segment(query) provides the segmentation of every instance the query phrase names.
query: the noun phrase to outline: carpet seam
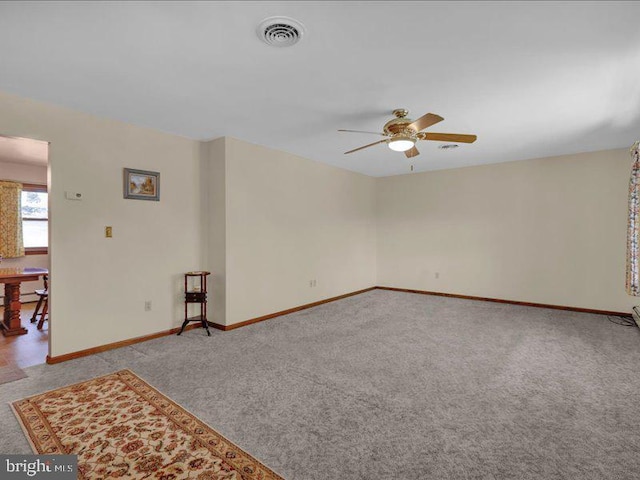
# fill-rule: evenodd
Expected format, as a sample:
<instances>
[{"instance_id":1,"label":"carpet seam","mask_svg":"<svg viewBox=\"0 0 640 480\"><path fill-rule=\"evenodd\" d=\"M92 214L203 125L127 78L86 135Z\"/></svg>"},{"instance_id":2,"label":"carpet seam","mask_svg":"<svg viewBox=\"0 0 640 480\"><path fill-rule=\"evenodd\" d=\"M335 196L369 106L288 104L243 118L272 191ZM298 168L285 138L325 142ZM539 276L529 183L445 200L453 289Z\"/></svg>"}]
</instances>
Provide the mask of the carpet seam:
<instances>
[{"instance_id":1,"label":"carpet seam","mask_svg":"<svg viewBox=\"0 0 640 480\"><path fill-rule=\"evenodd\" d=\"M31 395L27 397L19 399L14 400L9 402L12 406L16 402L26 400L30 400L35 397L41 396L63 388L68 388L76 386L89 381L95 380L112 375L121 371L131 371L128 369L124 369L120 368L120 369L97 377L93 377L77 382L61 386L62 387L53 388L37 394Z\"/></svg>"}]
</instances>

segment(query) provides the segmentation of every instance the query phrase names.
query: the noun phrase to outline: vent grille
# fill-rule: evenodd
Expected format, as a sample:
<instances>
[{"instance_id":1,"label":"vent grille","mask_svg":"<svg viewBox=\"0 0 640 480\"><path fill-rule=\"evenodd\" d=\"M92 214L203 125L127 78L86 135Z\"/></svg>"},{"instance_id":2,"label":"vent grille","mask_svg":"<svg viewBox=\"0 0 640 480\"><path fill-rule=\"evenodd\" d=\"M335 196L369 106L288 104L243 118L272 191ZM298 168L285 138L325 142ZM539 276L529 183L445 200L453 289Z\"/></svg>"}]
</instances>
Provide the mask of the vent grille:
<instances>
[{"instance_id":1,"label":"vent grille","mask_svg":"<svg viewBox=\"0 0 640 480\"><path fill-rule=\"evenodd\" d=\"M260 39L269 45L279 47L286 47L291 46L299 42L303 36L304 32L304 26L299 22L287 17L270 17L261 22L257 29L257 33Z\"/></svg>"},{"instance_id":2,"label":"vent grille","mask_svg":"<svg viewBox=\"0 0 640 480\"><path fill-rule=\"evenodd\" d=\"M439 149L445 150L458 148L460 146L457 144L446 144L438 146Z\"/></svg>"}]
</instances>

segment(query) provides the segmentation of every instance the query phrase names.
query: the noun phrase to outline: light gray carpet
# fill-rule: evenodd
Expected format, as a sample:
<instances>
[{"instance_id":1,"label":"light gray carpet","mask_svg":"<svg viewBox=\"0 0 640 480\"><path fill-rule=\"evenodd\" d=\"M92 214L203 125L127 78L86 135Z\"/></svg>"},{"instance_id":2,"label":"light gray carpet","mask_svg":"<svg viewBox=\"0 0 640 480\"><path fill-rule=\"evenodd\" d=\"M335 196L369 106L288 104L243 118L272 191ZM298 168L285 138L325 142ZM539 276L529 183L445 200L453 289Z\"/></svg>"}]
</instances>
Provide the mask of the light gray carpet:
<instances>
[{"instance_id":1,"label":"light gray carpet","mask_svg":"<svg viewBox=\"0 0 640 480\"><path fill-rule=\"evenodd\" d=\"M0 386L0 453L30 453L30 449L6 402L127 367L289 480L368 479L635 479L640 476L640 329L612 325L604 316L377 290L229 332L212 331L210 339L200 329L56 365L27 368L28 378Z\"/></svg>"},{"instance_id":2,"label":"light gray carpet","mask_svg":"<svg viewBox=\"0 0 640 480\"><path fill-rule=\"evenodd\" d=\"M28 375L24 372L21 368L16 365L12 363L6 363L0 366L0 384L4 384L24 378Z\"/></svg>"}]
</instances>

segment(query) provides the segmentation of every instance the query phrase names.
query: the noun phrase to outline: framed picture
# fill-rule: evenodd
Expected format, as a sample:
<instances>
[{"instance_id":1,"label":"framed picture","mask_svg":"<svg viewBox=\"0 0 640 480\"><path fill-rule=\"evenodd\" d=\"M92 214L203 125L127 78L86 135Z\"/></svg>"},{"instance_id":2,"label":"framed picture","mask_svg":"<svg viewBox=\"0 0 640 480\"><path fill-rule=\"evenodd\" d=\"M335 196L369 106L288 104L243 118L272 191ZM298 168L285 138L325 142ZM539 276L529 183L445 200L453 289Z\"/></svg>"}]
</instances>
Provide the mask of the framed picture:
<instances>
[{"instance_id":1,"label":"framed picture","mask_svg":"<svg viewBox=\"0 0 640 480\"><path fill-rule=\"evenodd\" d=\"M134 199L159 201L160 195L160 172L147 171L127 168L124 168L124 199Z\"/></svg>"}]
</instances>

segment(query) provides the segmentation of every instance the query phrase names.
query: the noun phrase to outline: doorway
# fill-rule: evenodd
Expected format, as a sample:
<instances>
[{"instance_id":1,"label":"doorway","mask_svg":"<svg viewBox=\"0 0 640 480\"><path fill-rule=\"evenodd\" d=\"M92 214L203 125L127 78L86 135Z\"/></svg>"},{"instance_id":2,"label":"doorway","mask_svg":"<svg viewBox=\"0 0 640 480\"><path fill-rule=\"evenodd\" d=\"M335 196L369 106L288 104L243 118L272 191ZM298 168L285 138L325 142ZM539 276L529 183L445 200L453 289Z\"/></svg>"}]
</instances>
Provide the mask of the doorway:
<instances>
[{"instance_id":1,"label":"doorway","mask_svg":"<svg viewBox=\"0 0 640 480\"><path fill-rule=\"evenodd\" d=\"M11 275L29 268L50 270L49 243L48 173L49 161L49 143L39 140L0 135L0 182L5 186L17 187L15 195L19 198L19 215L15 221L15 238L21 238L22 246L17 243L10 248L7 242L0 252L3 256L0 265L3 274ZM48 321L41 322L38 329L39 317L32 321L35 308L40 297L35 291L43 292L44 286L43 279L40 275L36 281L28 278L21 282L19 300L20 316L19 329L3 327L3 335L0 335L0 371L18 369L46 362L46 358L49 353L50 326ZM8 308L15 312L16 308L15 297L10 302L5 297L5 286L0 284L0 307L2 318L6 320L5 313Z\"/></svg>"}]
</instances>

